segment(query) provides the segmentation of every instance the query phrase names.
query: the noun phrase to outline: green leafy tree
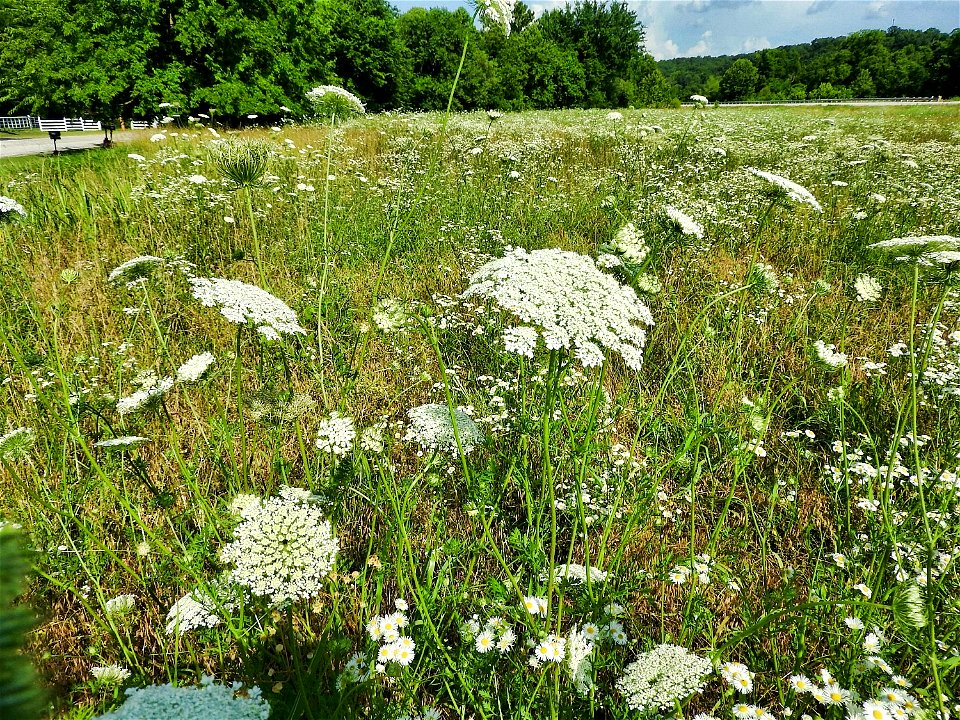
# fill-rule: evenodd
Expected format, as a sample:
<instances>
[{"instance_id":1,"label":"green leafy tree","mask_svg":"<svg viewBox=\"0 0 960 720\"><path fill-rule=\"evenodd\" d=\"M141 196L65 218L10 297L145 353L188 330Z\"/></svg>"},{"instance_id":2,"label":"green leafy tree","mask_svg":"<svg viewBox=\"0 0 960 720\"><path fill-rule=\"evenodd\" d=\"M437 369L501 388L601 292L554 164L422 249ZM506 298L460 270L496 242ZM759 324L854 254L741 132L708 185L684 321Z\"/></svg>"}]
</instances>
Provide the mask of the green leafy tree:
<instances>
[{"instance_id":1,"label":"green leafy tree","mask_svg":"<svg viewBox=\"0 0 960 720\"><path fill-rule=\"evenodd\" d=\"M748 98L755 90L759 76L756 66L748 58L740 58L733 63L724 73L720 80L720 98L730 100L736 100Z\"/></svg>"}]
</instances>

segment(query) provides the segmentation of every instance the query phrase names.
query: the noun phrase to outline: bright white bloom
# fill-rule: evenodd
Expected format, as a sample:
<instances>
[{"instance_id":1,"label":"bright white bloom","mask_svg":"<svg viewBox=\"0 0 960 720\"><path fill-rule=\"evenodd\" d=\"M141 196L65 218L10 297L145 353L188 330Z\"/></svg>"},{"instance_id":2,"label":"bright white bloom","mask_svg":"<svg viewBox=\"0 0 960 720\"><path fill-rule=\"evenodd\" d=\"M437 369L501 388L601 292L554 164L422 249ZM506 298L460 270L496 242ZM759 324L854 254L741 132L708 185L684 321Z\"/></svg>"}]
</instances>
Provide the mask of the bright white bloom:
<instances>
[{"instance_id":1,"label":"bright white bloom","mask_svg":"<svg viewBox=\"0 0 960 720\"><path fill-rule=\"evenodd\" d=\"M128 284L149 276L159 267L166 264L166 261L162 258L150 255L145 255L133 258L114 268L108 276L108 281L112 283L124 282Z\"/></svg>"},{"instance_id":2,"label":"bright white bloom","mask_svg":"<svg viewBox=\"0 0 960 720\"><path fill-rule=\"evenodd\" d=\"M579 564L563 564L555 567L554 576L557 581L564 580L572 584L583 584L587 582L587 574L588 570L586 566ZM591 583L606 581L608 573L592 566L589 569L589 578ZM541 581L546 582L548 579L548 573L543 572L540 577Z\"/></svg>"},{"instance_id":3,"label":"bright white bloom","mask_svg":"<svg viewBox=\"0 0 960 720\"><path fill-rule=\"evenodd\" d=\"M606 114L606 119L614 122L623 120L623 114L617 111L611 111Z\"/></svg>"},{"instance_id":4,"label":"bright white bloom","mask_svg":"<svg viewBox=\"0 0 960 720\"><path fill-rule=\"evenodd\" d=\"M106 449L125 449L138 447L149 442L151 439L141 436L123 436L99 441L94 443L94 447Z\"/></svg>"},{"instance_id":5,"label":"bright white bloom","mask_svg":"<svg viewBox=\"0 0 960 720\"><path fill-rule=\"evenodd\" d=\"M306 330L299 324L295 312L278 298L256 286L239 281L216 278L191 278L192 292L194 297L207 307L218 307L221 313L228 321L238 324L253 323L261 334L270 339L277 339L280 334L306 334Z\"/></svg>"},{"instance_id":6,"label":"bright white bloom","mask_svg":"<svg viewBox=\"0 0 960 720\"><path fill-rule=\"evenodd\" d=\"M165 141L167 138L166 134L162 133L156 133L150 136L150 141L155 143Z\"/></svg>"},{"instance_id":7,"label":"bright white bloom","mask_svg":"<svg viewBox=\"0 0 960 720\"><path fill-rule=\"evenodd\" d=\"M212 720L268 720L271 706L261 697L261 690L256 687L248 688L245 694L237 693L241 688L238 682L230 686L214 683L211 677L205 676L200 687L177 687L167 684L128 689L125 693L127 699L119 709L101 716L97 720L142 720L146 719L181 720L195 720L200 717Z\"/></svg>"},{"instance_id":8,"label":"bright white bloom","mask_svg":"<svg viewBox=\"0 0 960 720\"><path fill-rule=\"evenodd\" d=\"M854 287L856 294L856 299L860 302L875 302L881 297L882 287L878 281L868 274L861 274L856 279L854 283Z\"/></svg>"},{"instance_id":9,"label":"bright white bloom","mask_svg":"<svg viewBox=\"0 0 960 720\"><path fill-rule=\"evenodd\" d=\"M377 423L362 430L359 436L359 444L362 450L369 453L376 454L382 453L385 448L385 443L384 432L386 428L385 423ZM397 605L398 609L405 609Z\"/></svg>"},{"instance_id":10,"label":"bright white bloom","mask_svg":"<svg viewBox=\"0 0 960 720\"><path fill-rule=\"evenodd\" d=\"M322 451L341 457L345 456L351 451L356 432L352 418L333 412L330 417L321 421L319 425L316 447Z\"/></svg>"},{"instance_id":11,"label":"bright white bloom","mask_svg":"<svg viewBox=\"0 0 960 720\"><path fill-rule=\"evenodd\" d=\"M144 156L136 153L128 153L127 157L137 162L143 162L147 159Z\"/></svg>"},{"instance_id":12,"label":"bright white bloom","mask_svg":"<svg viewBox=\"0 0 960 720\"><path fill-rule=\"evenodd\" d=\"M831 682L826 684L822 690L824 697L820 702L826 705L838 705L846 703L851 699L851 692L842 688L835 682Z\"/></svg>"},{"instance_id":13,"label":"bright white bloom","mask_svg":"<svg viewBox=\"0 0 960 720\"><path fill-rule=\"evenodd\" d=\"M173 388L175 380L171 377L165 377L149 387L142 388L131 395L121 398L117 404L117 411L122 416L159 403L160 399Z\"/></svg>"},{"instance_id":14,"label":"bright white bloom","mask_svg":"<svg viewBox=\"0 0 960 720\"><path fill-rule=\"evenodd\" d=\"M792 675L789 680L791 686L796 693L811 693L816 687L810 679L803 675Z\"/></svg>"},{"instance_id":15,"label":"bright white bloom","mask_svg":"<svg viewBox=\"0 0 960 720\"><path fill-rule=\"evenodd\" d=\"M488 21L494 24L499 25L504 29L506 35L509 36L511 29L511 22L513 18L515 0L479 0L479 5Z\"/></svg>"},{"instance_id":16,"label":"bright white bloom","mask_svg":"<svg viewBox=\"0 0 960 720\"><path fill-rule=\"evenodd\" d=\"M632 663L625 668L623 676L617 681L617 687L625 697L630 708L641 712L672 707L674 703L702 690L713 668L710 661L676 645L662 644L642 654Z\"/></svg>"},{"instance_id":17,"label":"bright white bloom","mask_svg":"<svg viewBox=\"0 0 960 720\"><path fill-rule=\"evenodd\" d=\"M751 692L753 688L753 679L755 675L746 665L740 663L728 662L722 665L720 670L722 678L737 691L743 694Z\"/></svg>"},{"instance_id":18,"label":"bright white bloom","mask_svg":"<svg viewBox=\"0 0 960 720\"><path fill-rule=\"evenodd\" d=\"M862 708L862 715L865 720L891 720L891 716L887 707L884 703L870 700L863 703Z\"/></svg>"},{"instance_id":19,"label":"bright white bloom","mask_svg":"<svg viewBox=\"0 0 960 720\"><path fill-rule=\"evenodd\" d=\"M702 226L685 213L670 205L666 205L664 209L667 215L680 229L683 234L694 236L701 239L704 237L704 230Z\"/></svg>"},{"instance_id":20,"label":"bright white bloom","mask_svg":"<svg viewBox=\"0 0 960 720\"><path fill-rule=\"evenodd\" d=\"M341 87L329 85L315 87L307 92L306 96L318 113L330 115L335 114L340 117L366 113L365 107L358 97Z\"/></svg>"},{"instance_id":21,"label":"bright white bloom","mask_svg":"<svg viewBox=\"0 0 960 720\"><path fill-rule=\"evenodd\" d=\"M189 631L200 628L211 628L220 624L221 620L215 613L214 603L201 589L197 588L181 598L171 607L166 616L167 623L165 629L168 635L182 635Z\"/></svg>"},{"instance_id":22,"label":"bright white bloom","mask_svg":"<svg viewBox=\"0 0 960 720\"><path fill-rule=\"evenodd\" d=\"M590 638L575 625L571 629L566 639L567 669L577 691L581 696L585 696L594 685L592 677L592 664L590 658L594 645Z\"/></svg>"},{"instance_id":23,"label":"bright white bloom","mask_svg":"<svg viewBox=\"0 0 960 720\"><path fill-rule=\"evenodd\" d=\"M506 328L502 334L505 350L510 353L533 358L537 343L538 335L536 328L526 326Z\"/></svg>"},{"instance_id":24,"label":"bright white bloom","mask_svg":"<svg viewBox=\"0 0 960 720\"><path fill-rule=\"evenodd\" d=\"M215 361L214 355L209 352L206 352L195 355L181 365L176 372L176 380L180 382L195 382L202 378Z\"/></svg>"},{"instance_id":25,"label":"bright white bloom","mask_svg":"<svg viewBox=\"0 0 960 720\"><path fill-rule=\"evenodd\" d=\"M246 506L242 514L242 521L234 530L234 540L221 550L221 559L235 568L228 574L231 581L247 588L255 594L269 599L272 604L281 605L313 597L321 592L326 577L334 566L338 545L329 523L312 497L281 490L281 496Z\"/></svg>"},{"instance_id":26,"label":"bright white bloom","mask_svg":"<svg viewBox=\"0 0 960 720\"><path fill-rule=\"evenodd\" d=\"M876 654L880 651L881 643L877 634L872 632L867 634L863 641L862 647L864 651L870 654Z\"/></svg>"},{"instance_id":27,"label":"bright white bloom","mask_svg":"<svg viewBox=\"0 0 960 720\"><path fill-rule=\"evenodd\" d=\"M497 641L497 649L502 653L506 653L512 648L516 641L517 637L512 628L507 628Z\"/></svg>"},{"instance_id":28,"label":"bright white bloom","mask_svg":"<svg viewBox=\"0 0 960 720\"><path fill-rule=\"evenodd\" d=\"M377 328L386 333L391 333L401 331L412 324L411 310L399 300L395 298L387 298L379 301L372 315L372 319Z\"/></svg>"},{"instance_id":29,"label":"bright white bloom","mask_svg":"<svg viewBox=\"0 0 960 720\"><path fill-rule=\"evenodd\" d=\"M128 613L134 609L136 602L136 596L129 594L125 594L117 596L106 601L104 605L105 612L109 615L122 615Z\"/></svg>"},{"instance_id":30,"label":"bright white bloom","mask_svg":"<svg viewBox=\"0 0 960 720\"><path fill-rule=\"evenodd\" d=\"M494 633L489 630L485 630L477 635L475 641L475 646L477 651L483 654L489 651L495 647L496 639Z\"/></svg>"},{"instance_id":31,"label":"bright white bloom","mask_svg":"<svg viewBox=\"0 0 960 720\"><path fill-rule=\"evenodd\" d=\"M569 349L586 367L599 366L604 362L603 347L620 353L628 367L639 371L646 339L645 326L653 325L652 314L631 288L620 285L614 278L600 270L591 258L571 252L553 249L528 252L522 249L515 249L502 258L486 263L472 276L470 287L462 294L464 298L479 296L493 301L501 308L540 332L548 349Z\"/></svg>"},{"instance_id":32,"label":"bright white bloom","mask_svg":"<svg viewBox=\"0 0 960 720\"><path fill-rule=\"evenodd\" d=\"M788 179L778 175L747 166L747 171L775 185L785 191L791 199L797 202L808 204L816 210L822 213L822 208L811 192L802 186Z\"/></svg>"},{"instance_id":33,"label":"bright white bloom","mask_svg":"<svg viewBox=\"0 0 960 720\"><path fill-rule=\"evenodd\" d=\"M637 227L632 222L624 225L616 234L611 244L627 263L638 265L643 262L649 253L649 247Z\"/></svg>"},{"instance_id":34,"label":"bright white bloom","mask_svg":"<svg viewBox=\"0 0 960 720\"><path fill-rule=\"evenodd\" d=\"M545 617L546 615L548 604L546 598L535 596L524 596L523 601L524 607L527 612L532 615Z\"/></svg>"},{"instance_id":35,"label":"bright white bloom","mask_svg":"<svg viewBox=\"0 0 960 720\"><path fill-rule=\"evenodd\" d=\"M703 105L707 105L709 102L707 97L697 94L693 94L695 95L691 95L689 99L695 103Z\"/></svg>"},{"instance_id":36,"label":"bright white bloom","mask_svg":"<svg viewBox=\"0 0 960 720\"><path fill-rule=\"evenodd\" d=\"M848 360L846 353L837 352L834 344L825 344L823 340L818 340L813 343L812 348L815 360L826 369L830 370L834 370L846 367Z\"/></svg>"},{"instance_id":37,"label":"bright white bloom","mask_svg":"<svg viewBox=\"0 0 960 720\"><path fill-rule=\"evenodd\" d=\"M94 666L91 670L91 674L95 680L101 683L111 685L119 685L129 678L131 674L129 670L116 664L105 666Z\"/></svg>"},{"instance_id":38,"label":"bright white bloom","mask_svg":"<svg viewBox=\"0 0 960 720\"><path fill-rule=\"evenodd\" d=\"M870 599L872 596L872 591L869 587L862 583L854 585L854 589L860 592L866 599Z\"/></svg>"},{"instance_id":39,"label":"bright white bloom","mask_svg":"<svg viewBox=\"0 0 960 720\"><path fill-rule=\"evenodd\" d=\"M193 174L195 175L191 175L187 178L190 183L199 185L207 183L208 181L206 177L202 175L198 174Z\"/></svg>"},{"instance_id":40,"label":"bright white bloom","mask_svg":"<svg viewBox=\"0 0 960 720\"><path fill-rule=\"evenodd\" d=\"M605 627L607 634L614 643L618 645L626 645L628 638L623 626L619 621L611 621Z\"/></svg>"},{"instance_id":41,"label":"bright white bloom","mask_svg":"<svg viewBox=\"0 0 960 720\"><path fill-rule=\"evenodd\" d=\"M535 646L534 651L534 657L541 662L551 662L560 663L564 660L566 642L565 638L551 634Z\"/></svg>"},{"instance_id":42,"label":"bright white bloom","mask_svg":"<svg viewBox=\"0 0 960 720\"><path fill-rule=\"evenodd\" d=\"M855 630L863 630L865 626L862 620L858 618L854 617L846 617L844 620L845 625L850 629Z\"/></svg>"},{"instance_id":43,"label":"bright white bloom","mask_svg":"<svg viewBox=\"0 0 960 720\"><path fill-rule=\"evenodd\" d=\"M13 214L17 214L22 217L26 217L26 213L24 207L13 199L6 196L0 195L0 219L4 219L13 216Z\"/></svg>"},{"instance_id":44,"label":"bright white bloom","mask_svg":"<svg viewBox=\"0 0 960 720\"><path fill-rule=\"evenodd\" d=\"M866 246L870 249L886 251L910 253L919 253L943 250L955 250L960 249L960 238L948 235L928 236L898 237L880 241Z\"/></svg>"},{"instance_id":45,"label":"bright white bloom","mask_svg":"<svg viewBox=\"0 0 960 720\"><path fill-rule=\"evenodd\" d=\"M445 405L430 403L410 409L408 413L409 425L404 437L404 441L417 443L424 452L447 452L456 457L459 452L457 444L457 436L464 454L469 454L475 447L483 442L483 434L473 419L462 410L458 408L453 411L453 420L449 408Z\"/></svg>"}]
</instances>

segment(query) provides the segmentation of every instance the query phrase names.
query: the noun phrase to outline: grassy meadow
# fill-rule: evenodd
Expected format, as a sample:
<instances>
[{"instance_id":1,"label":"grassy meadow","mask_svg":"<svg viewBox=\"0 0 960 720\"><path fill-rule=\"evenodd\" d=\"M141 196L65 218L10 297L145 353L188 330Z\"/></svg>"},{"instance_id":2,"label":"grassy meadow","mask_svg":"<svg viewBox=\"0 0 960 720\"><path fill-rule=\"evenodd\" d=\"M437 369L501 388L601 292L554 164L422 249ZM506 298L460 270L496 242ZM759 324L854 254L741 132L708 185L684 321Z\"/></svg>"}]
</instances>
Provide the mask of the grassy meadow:
<instances>
[{"instance_id":1,"label":"grassy meadow","mask_svg":"<svg viewBox=\"0 0 960 720\"><path fill-rule=\"evenodd\" d=\"M127 689L155 685L197 686L187 716L300 718L616 718L946 720L960 713L960 284L960 112L954 107L707 108L654 111L362 116L344 122L227 133L191 124L105 151L0 161L0 193L22 205L0 220L0 515L33 568L18 602L36 616L24 649L37 668L52 718L158 717L147 710L119 710Z\"/></svg>"}]
</instances>

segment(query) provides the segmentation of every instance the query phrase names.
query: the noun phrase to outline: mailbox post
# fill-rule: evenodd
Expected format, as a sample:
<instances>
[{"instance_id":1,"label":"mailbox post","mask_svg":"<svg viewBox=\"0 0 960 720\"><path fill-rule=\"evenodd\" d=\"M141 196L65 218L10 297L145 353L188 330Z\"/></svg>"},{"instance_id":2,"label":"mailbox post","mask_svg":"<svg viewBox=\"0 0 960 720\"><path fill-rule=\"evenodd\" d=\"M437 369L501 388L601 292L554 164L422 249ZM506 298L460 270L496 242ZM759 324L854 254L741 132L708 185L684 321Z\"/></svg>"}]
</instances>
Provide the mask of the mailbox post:
<instances>
[{"instance_id":1,"label":"mailbox post","mask_svg":"<svg viewBox=\"0 0 960 720\"><path fill-rule=\"evenodd\" d=\"M61 131L48 131L48 135L53 142L54 147L53 154L56 155L58 154L57 145L57 141L61 139Z\"/></svg>"}]
</instances>

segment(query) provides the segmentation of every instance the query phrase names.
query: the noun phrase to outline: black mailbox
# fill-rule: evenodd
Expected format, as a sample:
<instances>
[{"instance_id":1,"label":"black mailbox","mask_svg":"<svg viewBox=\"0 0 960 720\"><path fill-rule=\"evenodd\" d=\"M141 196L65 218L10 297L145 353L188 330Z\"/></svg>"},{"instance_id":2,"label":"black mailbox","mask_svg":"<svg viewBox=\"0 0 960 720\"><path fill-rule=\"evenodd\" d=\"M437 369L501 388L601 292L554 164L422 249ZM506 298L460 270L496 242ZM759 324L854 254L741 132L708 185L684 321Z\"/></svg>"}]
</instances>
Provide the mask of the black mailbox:
<instances>
[{"instance_id":1,"label":"black mailbox","mask_svg":"<svg viewBox=\"0 0 960 720\"><path fill-rule=\"evenodd\" d=\"M53 151L54 155L58 154L57 146L57 142L61 137L61 131L48 131L48 134L54 145L54 149Z\"/></svg>"}]
</instances>

